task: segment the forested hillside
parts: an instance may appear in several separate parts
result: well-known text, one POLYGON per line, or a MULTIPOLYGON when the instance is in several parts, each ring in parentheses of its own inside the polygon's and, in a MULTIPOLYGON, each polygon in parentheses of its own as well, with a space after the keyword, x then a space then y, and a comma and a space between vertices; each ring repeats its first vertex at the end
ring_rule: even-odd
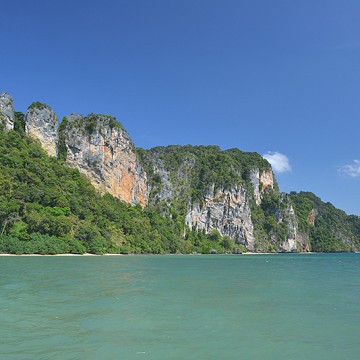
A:
POLYGON ((128 205, 108 195, 100 196, 86 178, 76 170, 68 167, 45 153, 37 142, 29 138, 22 132, 13 131, 6 133, 0 131, 0 251, 4 253, 37 253, 44 254, 67 253, 82 253, 87 252, 96 253, 137 251, 158 253, 172 250, 168 244, 176 239, 180 232, 160 216, 148 211, 144 212, 141 207, 128 205))
POLYGON ((63 162, 48 156, 38 143, 25 135, 21 121, 23 116, 18 113, 17 119, 20 123, 16 131, 4 132, 0 130, 0 253, 33 253, 44 254, 67 253, 127 253, 131 252, 150 253, 168 253, 202 251, 208 252, 209 248, 215 247, 220 251, 231 251, 228 238, 223 239, 217 232, 211 234, 197 233, 190 237, 194 240, 190 242, 183 237, 184 224, 168 217, 164 217, 150 208, 145 209, 127 204, 108 194, 101 196, 79 171, 68 167, 63 162))
POLYGON ((68 131, 77 130, 76 136, 68 136, 63 125, 59 144, 63 151, 67 145, 71 157, 82 155, 81 159, 71 164, 62 151, 55 147, 51 151, 59 157, 50 156, 44 147, 45 135, 52 130, 54 144, 58 143, 56 128, 49 122, 47 132, 43 134, 38 117, 56 119, 51 109, 35 103, 30 109, 31 120, 19 112, 14 113, 13 122, 6 122, 3 114, 0 123, 0 253, 30 254, 83 253, 207 253, 212 250, 222 253, 238 251, 274 252, 315 251, 356 251, 360 249, 360 219, 356 216, 349 216, 310 193, 280 193, 269 163, 256 153, 245 153, 238 149, 222 150, 216 146, 178 146, 158 147, 150 150, 136 149, 120 126, 116 133, 103 121, 104 116, 94 114, 90 117, 72 116, 73 125, 68 131), (98 182, 106 175, 110 185, 117 179, 122 187, 117 187, 119 198, 95 189, 91 182, 96 176, 98 182), (94 134, 83 139, 77 120, 90 121, 94 134), (92 173, 92 179, 79 172, 78 168, 92 173), (28 135, 30 124, 38 140, 28 135), (101 158, 101 149, 105 149, 105 157, 101 158), (144 200, 138 201, 140 190, 144 200), (137 188, 137 178, 143 186, 137 188), (92 146, 93 153, 85 152, 92 146), (117 171, 114 177, 110 171, 117 171))
POLYGON ((187 225, 192 229, 209 233, 215 229, 234 240, 236 244, 240 244, 250 250, 263 252, 272 251, 296 251, 296 238, 295 220, 291 213, 291 205, 287 197, 280 193, 276 182, 273 178, 271 165, 257 153, 251 153, 243 152, 238 149, 221 150, 218 146, 188 146, 176 146, 158 147, 148 150, 138 149, 139 153, 148 175, 151 188, 149 204, 158 212, 166 216, 170 216, 187 225))
POLYGON ((295 209, 299 226, 299 231, 303 236, 307 236, 310 240, 312 251, 317 252, 356 251, 360 249, 360 219, 358 216, 348 215, 343 211, 336 208, 330 203, 325 203, 319 198, 312 193, 308 192, 301 192, 299 193, 291 192, 290 197, 295 209))

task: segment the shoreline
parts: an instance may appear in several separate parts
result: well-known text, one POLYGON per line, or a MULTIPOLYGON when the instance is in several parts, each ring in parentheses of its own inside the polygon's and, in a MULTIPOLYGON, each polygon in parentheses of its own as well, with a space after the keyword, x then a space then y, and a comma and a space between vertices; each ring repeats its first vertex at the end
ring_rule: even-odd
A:
POLYGON ((73 257, 92 256, 126 256, 128 255, 120 254, 102 254, 104 255, 87 253, 81 254, 70 254, 72 253, 66 254, 6 254, 2 253, 0 256, 37 256, 41 257, 46 256, 53 257, 57 257, 61 256, 66 257, 73 257))
POLYGON ((321 254, 325 254, 346 253, 344 252, 331 252, 327 253, 317 252, 298 252, 300 253, 288 252, 275 253, 273 252, 262 253, 256 252, 245 252, 241 254, 203 254, 199 253, 193 254, 173 254, 169 253, 163 254, 114 254, 110 253, 102 254, 94 254, 90 253, 78 254, 70 254, 72 253, 64 254, 12 254, 0 253, 0 258, 1 256, 10 257, 14 256, 16 257, 20 256, 25 257, 73 257, 88 257, 101 256, 99 257, 108 256, 146 256, 150 255, 151 256, 158 255, 165 256, 163 255, 174 256, 179 256, 190 255, 194 256, 203 255, 210 255, 214 256, 219 255, 234 255, 238 256, 247 255, 285 255, 289 254, 308 255, 321 254))

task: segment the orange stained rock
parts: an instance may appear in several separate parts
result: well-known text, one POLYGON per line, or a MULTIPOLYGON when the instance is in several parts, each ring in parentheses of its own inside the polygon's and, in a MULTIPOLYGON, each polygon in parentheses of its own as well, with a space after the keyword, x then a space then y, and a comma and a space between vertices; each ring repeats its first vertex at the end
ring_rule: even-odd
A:
MULTIPOLYGON (((89 140, 84 139, 82 149, 87 148, 94 156, 98 157, 99 163, 95 169, 83 156, 84 152, 80 151, 80 154, 69 154, 68 161, 69 165, 77 168, 89 178, 91 182, 102 194, 108 193, 128 203, 134 204, 138 204, 145 208, 147 201, 147 190, 146 175, 137 162, 136 155, 133 151, 131 142, 128 138, 124 137, 121 131, 116 130, 112 132, 110 138, 108 133, 104 131, 100 133, 101 137, 100 143, 89 143, 89 140)), ((68 153, 72 151, 68 146, 68 153)))
POLYGON ((309 214, 308 219, 309 224, 313 226, 315 226, 315 224, 316 214, 314 209, 312 209, 309 214))
POLYGON ((260 182, 263 184, 262 189, 262 193, 269 185, 272 189, 273 187, 274 182, 273 179, 273 174, 272 170, 266 171, 264 170, 261 174, 260 178, 260 182))

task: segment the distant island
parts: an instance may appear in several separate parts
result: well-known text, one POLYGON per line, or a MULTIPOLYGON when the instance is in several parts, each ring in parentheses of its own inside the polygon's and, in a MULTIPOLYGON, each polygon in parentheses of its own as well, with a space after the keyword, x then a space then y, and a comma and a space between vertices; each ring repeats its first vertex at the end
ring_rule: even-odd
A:
POLYGON ((47 105, 37 102, 31 103, 26 114, 14 110, 13 98, 4 92, 0 98, 0 253, 19 254, 47 254, 70 253, 74 254, 185 253, 300 252, 347 252, 360 250, 360 218, 338 209, 309 192, 280 192, 270 164, 257 153, 244 152, 238 149, 221 150, 218 146, 176 146, 158 147, 148 150, 136 148, 124 127, 111 115, 91 114, 86 116, 74 114, 64 117, 60 123, 54 111, 47 105))

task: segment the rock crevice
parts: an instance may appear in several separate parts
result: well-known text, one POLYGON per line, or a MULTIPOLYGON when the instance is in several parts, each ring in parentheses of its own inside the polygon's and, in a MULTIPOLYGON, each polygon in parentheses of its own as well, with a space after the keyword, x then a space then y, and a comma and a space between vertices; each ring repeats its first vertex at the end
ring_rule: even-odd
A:
POLYGON ((10 95, 6 93, 2 93, 1 95, 0 93, 0 125, 2 125, 6 131, 12 130, 14 127, 15 114, 14 111, 13 99, 10 95))

